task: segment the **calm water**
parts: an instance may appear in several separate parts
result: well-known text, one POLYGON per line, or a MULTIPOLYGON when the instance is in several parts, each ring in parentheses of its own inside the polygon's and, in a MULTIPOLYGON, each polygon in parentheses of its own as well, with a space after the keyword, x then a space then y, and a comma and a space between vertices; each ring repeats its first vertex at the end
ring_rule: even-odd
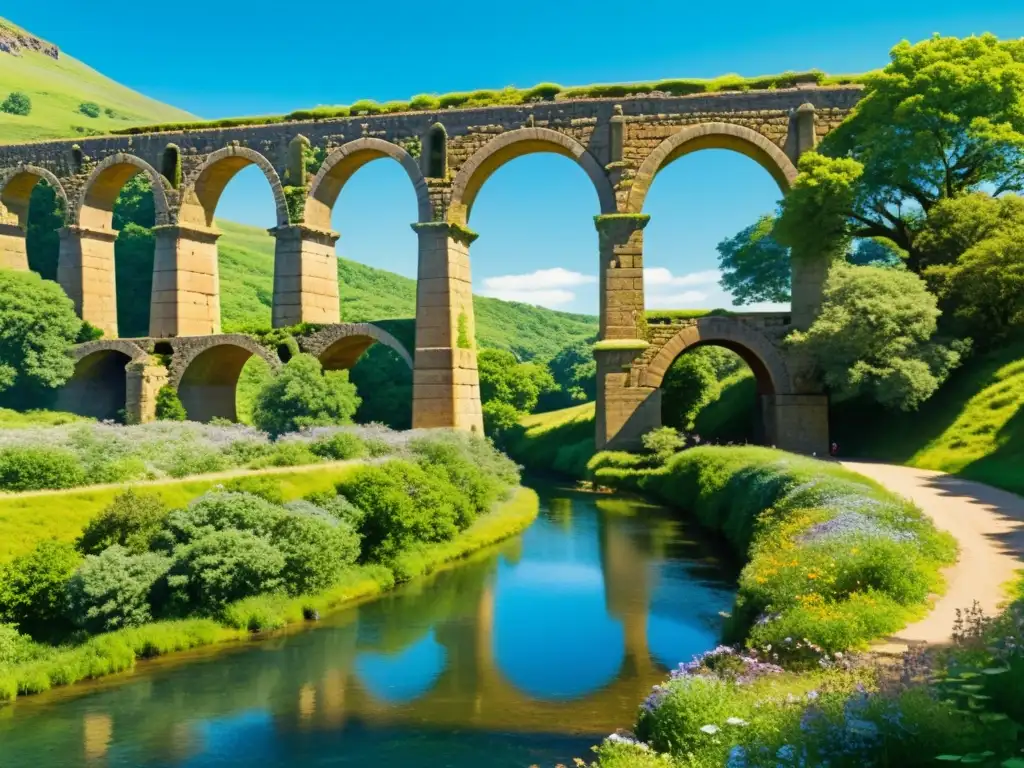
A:
POLYGON ((246 766, 371 766, 375 768, 545 766, 589 755, 589 746, 617 727, 629 727, 641 699, 672 665, 716 644, 720 612, 730 607, 733 591, 710 547, 659 508, 625 500, 541 487, 542 515, 526 533, 456 568, 410 585, 378 601, 334 614, 311 630, 145 664, 131 674, 23 700, 0 710, 0 766, 7 768, 66 766, 246 766))

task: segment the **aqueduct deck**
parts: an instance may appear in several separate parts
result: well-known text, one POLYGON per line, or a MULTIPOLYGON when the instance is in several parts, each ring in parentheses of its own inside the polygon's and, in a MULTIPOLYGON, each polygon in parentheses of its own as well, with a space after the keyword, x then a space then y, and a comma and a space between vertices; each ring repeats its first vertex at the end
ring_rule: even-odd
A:
MULTIPOLYGON (((253 164, 264 174, 276 202, 273 322, 277 328, 304 322, 332 325, 340 322, 331 211, 345 183, 362 165, 381 158, 400 163, 417 195, 419 250, 413 408, 413 426, 481 429, 470 273, 471 211, 478 192, 494 170, 524 153, 551 152, 573 159, 593 182, 599 245, 598 446, 627 443, 660 421, 657 389, 670 355, 696 343, 722 343, 741 352, 760 374, 767 430, 780 446, 804 451, 823 450, 828 443, 823 394, 809 372, 757 324, 737 318, 702 319, 661 344, 659 356, 646 351, 659 345, 644 315, 643 255, 644 199, 657 173, 680 156, 703 149, 730 149, 752 158, 770 173, 784 194, 796 176, 796 159, 842 121, 861 96, 860 86, 804 86, 781 90, 536 102, 522 105, 376 115, 225 128, 208 128, 0 147, 0 267, 28 269, 25 232, 31 190, 43 179, 66 205, 57 277, 83 318, 117 338, 112 206, 125 182, 145 173, 154 191, 157 222, 149 340, 128 342, 143 351, 160 339, 209 336, 203 389, 194 389, 194 410, 206 416, 234 411, 225 389, 241 352, 229 361, 223 347, 245 351, 243 342, 221 336, 215 209, 225 187, 238 171, 253 164)), ((792 327, 806 328, 817 313, 825 270, 824 260, 794 254, 792 327)), ((188 372, 154 371, 153 351, 135 355, 125 346, 119 350, 138 380, 191 386, 188 372)), ((86 369, 116 365, 94 359, 86 369)))

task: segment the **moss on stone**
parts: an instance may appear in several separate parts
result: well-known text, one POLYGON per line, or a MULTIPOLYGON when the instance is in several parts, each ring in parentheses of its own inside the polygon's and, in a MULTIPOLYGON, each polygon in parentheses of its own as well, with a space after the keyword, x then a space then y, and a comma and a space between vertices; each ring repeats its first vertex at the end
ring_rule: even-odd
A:
POLYGON ((469 334, 468 325, 468 317, 463 310, 459 315, 457 321, 457 347, 461 349, 472 349, 473 345, 469 334))
POLYGON ((285 186, 283 189, 290 222, 294 224, 302 223, 304 215, 304 209, 307 193, 306 187, 304 186, 285 186))

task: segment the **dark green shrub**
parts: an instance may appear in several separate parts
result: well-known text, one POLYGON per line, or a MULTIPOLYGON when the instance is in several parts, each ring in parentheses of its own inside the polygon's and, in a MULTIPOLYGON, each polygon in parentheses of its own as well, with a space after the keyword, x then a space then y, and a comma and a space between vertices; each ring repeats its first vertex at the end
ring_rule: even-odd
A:
POLYGON ((65 587, 81 559, 72 544, 51 540, 41 542, 31 551, 16 558, 0 568, 0 622, 14 623, 21 632, 37 639, 59 637, 69 628, 64 612, 65 587))
POLYGON ((331 491, 317 491, 306 495, 303 500, 323 510, 335 519, 349 524, 356 530, 358 530, 365 513, 344 496, 331 491))
POLYGON ((231 529, 213 531, 198 539, 178 552, 167 578, 172 611, 183 612, 189 609, 208 612, 215 611, 232 601, 281 588, 283 584, 281 574, 285 566, 285 559, 281 552, 267 540, 248 531, 231 529))
POLYGON ((86 484, 87 480, 84 469, 76 455, 69 450, 57 448, 11 447, 0 450, 0 488, 10 491, 20 491, 69 488, 86 484))
MULTIPOLYGON (((0 623, 0 666, 18 664, 29 660, 35 655, 37 648, 29 637, 18 632, 17 628, 14 624, 0 623)), ((0 695, 0 701, 4 697, 0 695)))
POLYGON ((98 118, 101 113, 101 106, 94 102, 81 102, 78 107, 79 112, 91 118, 98 118))
POLYGON ((542 83, 525 90, 522 94, 522 99, 525 102, 540 101, 553 101, 562 90, 562 86, 552 83, 542 83))
POLYGON ((525 415, 512 404, 497 400, 493 400, 482 405, 482 413, 485 433, 500 446, 506 446, 520 438, 525 431, 520 422, 521 417, 525 415))
POLYGON ((67 584, 68 614, 75 625, 93 634, 145 624, 152 619, 150 596, 153 586, 168 571, 171 559, 156 553, 134 554, 120 545, 113 545, 98 555, 88 555, 67 584))
POLYGON ((220 491, 210 491, 197 499, 184 508, 171 511, 166 517, 163 529, 154 540, 154 547, 169 552, 176 546, 189 544, 213 532, 233 529, 246 531, 262 537, 270 537, 279 521, 286 513, 279 507, 260 497, 247 493, 220 491))
POLYGON ((354 386, 349 382, 347 371, 332 371, 324 374, 320 361, 308 354, 298 354, 291 358, 282 369, 271 378, 257 394, 253 409, 253 421, 257 427, 275 436, 313 426, 325 426, 350 423, 360 401, 354 386))
POLYGON ((261 498, 273 504, 283 504, 284 498, 280 483, 275 477, 267 475, 253 475, 234 478, 224 484, 224 490, 229 492, 250 494, 261 498))
POLYGON ((449 432, 411 440, 409 447, 418 458, 420 464, 432 474, 442 473, 450 483, 460 490, 470 502, 474 513, 471 518, 458 520, 460 528, 466 528, 476 515, 488 512, 497 501, 506 495, 511 486, 519 482, 518 469, 514 463, 481 438, 461 433, 449 432))
POLYGON ((281 574, 286 589, 294 595, 322 590, 336 582, 344 569, 352 565, 359 557, 359 538, 351 527, 337 522, 329 523, 322 518, 302 513, 293 509, 276 528, 273 541, 284 556, 285 564, 281 574))
POLYGON ((102 338, 104 334, 103 330, 94 326, 87 321, 83 321, 80 329, 75 340, 76 343, 84 343, 102 338))
POLYGON ((156 416, 158 420, 183 421, 187 420, 187 413, 175 389, 168 385, 164 385, 158 392, 156 400, 156 416))
POLYGON ((395 459, 382 465, 362 467, 338 485, 338 491, 365 512, 359 531, 363 542, 362 561, 386 560, 419 543, 451 540, 458 531, 458 521, 473 515, 467 498, 443 477, 432 475, 416 464, 395 459))
POLYGON ((31 112, 32 106, 30 98, 26 93, 16 91, 9 94, 5 100, 0 105, 0 111, 19 116, 28 116, 31 112))
POLYGON ((159 496, 138 493, 131 488, 115 496, 111 503, 95 518, 88 523, 76 543, 78 550, 87 555, 97 555, 112 545, 120 545, 130 552, 138 554, 149 550, 151 541, 160 529, 167 514, 167 510, 159 496))
POLYGON ((332 435, 313 441, 308 448, 316 455, 326 459, 335 460, 344 460, 360 458, 368 454, 368 450, 364 443, 357 435, 347 432, 339 432, 332 435))

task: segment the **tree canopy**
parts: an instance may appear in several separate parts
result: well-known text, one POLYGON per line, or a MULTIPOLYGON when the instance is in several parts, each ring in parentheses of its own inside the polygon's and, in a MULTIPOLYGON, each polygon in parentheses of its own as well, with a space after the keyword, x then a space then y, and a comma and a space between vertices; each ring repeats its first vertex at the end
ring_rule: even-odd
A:
POLYGON ((762 215, 756 223, 718 244, 719 262, 722 275, 720 282, 723 288, 732 293, 735 304, 747 304, 757 302, 786 302, 790 300, 791 269, 788 249, 777 241, 771 234, 776 220, 770 215, 762 215))
POLYGON ((802 255, 834 255, 851 237, 886 238, 907 254, 907 267, 919 273, 929 257, 918 237, 939 202, 987 187, 995 196, 1022 189, 1024 174, 1024 40, 1001 41, 991 34, 961 39, 937 36, 914 45, 904 41, 891 50, 889 66, 867 78, 865 94, 850 117, 824 138, 817 152, 805 153, 799 164, 800 175, 783 203, 775 236, 802 255))
POLYGON ((870 266, 854 266, 838 263, 832 267, 825 287, 823 304, 819 316, 805 333, 795 332, 788 337, 790 343, 810 353, 834 399, 840 401, 864 395, 887 407, 911 411, 929 397, 959 362, 962 345, 943 346, 933 340, 940 314, 935 296, 929 292, 923 280, 909 271, 870 266))

